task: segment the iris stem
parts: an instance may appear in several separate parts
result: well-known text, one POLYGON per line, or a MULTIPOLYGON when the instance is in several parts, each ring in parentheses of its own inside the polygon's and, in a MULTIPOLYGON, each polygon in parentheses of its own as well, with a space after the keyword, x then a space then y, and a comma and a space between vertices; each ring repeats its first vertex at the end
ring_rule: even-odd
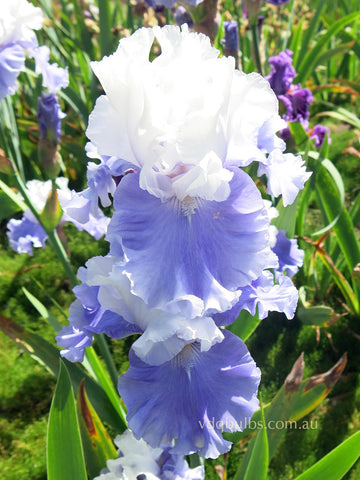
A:
POLYGON ((103 334, 98 334, 100 335, 96 335, 96 340, 98 348, 99 348, 108 370, 111 379, 115 389, 117 389, 118 377, 118 373, 112 356, 107 342, 103 334))
POLYGON ((253 48, 255 59, 255 63, 258 71, 262 76, 262 69, 260 56, 259 45, 258 36, 257 25, 251 25, 251 29, 253 42, 253 48))

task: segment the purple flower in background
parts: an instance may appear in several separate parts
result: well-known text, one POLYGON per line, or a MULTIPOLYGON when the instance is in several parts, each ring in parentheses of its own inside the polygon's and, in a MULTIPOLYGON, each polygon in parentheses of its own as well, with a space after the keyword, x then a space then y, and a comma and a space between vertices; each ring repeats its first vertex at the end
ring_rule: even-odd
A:
POLYGON ((130 366, 127 372, 119 377, 118 390, 127 405, 129 426, 137 438, 144 438, 153 448, 163 443, 170 443, 176 438, 175 446, 169 451, 182 455, 196 452, 207 458, 216 458, 230 449, 231 443, 222 438, 222 432, 242 431, 258 408, 257 391, 260 380, 260 373, 242 340, 224 329, 225 340, 212 346, 210 350, 201 353, 198 342, 188 344, 174 359, 157 366, 148 365, 137 357, 134 352, 130 350, 130 366))
MULTIPOLYGON (((171 8, 175 5, 176 1, 177 0, 145 0, 146 4, 150 7, 164 7, 171 8)), ((196 6, 203 2, 203 0, 185 0, 181 3, 187 4, 192 6, 196 6)))
POLYGON ((226 54, 231 54, 234 52, 238 53, 237 52, 239 47, 239 40, 238 25, 236 21, 232 20, 233 21, 225 21, 223 24, 225 32, 224 45, 225 50, 226 54))
POLYGON ((286 110, 284 117, 288 122, 300 122, 307 129, 308 123, 309 113, 309 106, 313 100, 313 96, 310 90, 306 88, 302 88, 300 84, 292 87, 287 93, 283 95, 279 95, 279 99, 285 104, 286 110))
POLYGON ((322 145, 324 141, 325 137, 325 135, 327 135, 328 143, 329 145, 331 143, 330 132, 329 128, 327 126, 323 126, 319 124, 318 124, 311 130, 310 131, 310 138, 314 140, 315 148, 319 149, 322 145))
POLYGON ((279 55, 270 57, 269 62, 271 66, 271 71, 269 75, 265 77, 269 82, 272 89, 273 89, 277 96, 283 95, 291 88, 292 82, 296 75, 295 69, 292 65, 292 58, 293 52, 287 49, 286 51, 278 53, 279 55))
POLYGON ((187 11, 181 4, 176 10, 174 16, 175 22, 180 26, 184 24, 185 23, 191 28, 193 27, 194 23, 191 16, 187 11))
MULTIPOLYGON (((293 51, 287 50, 269 58, 269 62, 271 66, 271 73, 266 77, 277 96, 284 104, 286 111, 283 117, 287 122, 300 122, 306 130, 308 127, 309 109, 310 105, 313 100, 313 96, 310 90, 306 88, 302 88, 300 84, 294 86, 292 82, 296 75, 296 72, 292 64, 292 59, 293 51)), ((323 142, 326 132, 329 136, 329 129, 320 125, 316 125, 313 129, 309 131, 310 137, 314 139, 316 148, 320 148, 323 142)), ((285 141, 291 137, 291 133, 289 127, 281 129, 280 134, 281 138, 285 141)), ((280 4, 281 2, 276 3, 272 1, 273 4, 280 4)))
POLYGON ((264 0, 268 3, 270 3, 277 6, 282 5, 288 3, 289 3, 290 0, 264 0))
POLYGON ((39 223, 31 221, 28 217, 23 216, 21 220, 12 219, 7 223, 8 230, 7 235, 9 240, 9 244, 12 249, 18 253, 25 253, 31 256, 33 253, 33 247, 38 248, 44 248, 47 235, 39 223))
MULTIPOLYGON (((145 0, 145 3, 150 7, 163 7, 172 8, 176 2, 176 0, 145 0)), ((138 1, 140 0, 136 0, 138 1)))
POLYGON ((38 107, 37 118, 39 126, 41 138, 45 140, 45 139, 58 144, 61 136, 61 120, 66 116, 61 110, 57 95, 54 93, 47 94, 43 93, 38 99, 38 107))

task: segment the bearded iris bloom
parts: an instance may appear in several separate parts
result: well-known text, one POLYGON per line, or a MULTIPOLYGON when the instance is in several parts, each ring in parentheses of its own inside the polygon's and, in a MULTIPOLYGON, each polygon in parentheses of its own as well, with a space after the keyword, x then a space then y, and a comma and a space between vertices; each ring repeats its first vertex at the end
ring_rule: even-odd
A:
POLYGON ((284 205, 291 204, 309 176, 301 158, 285 152, 285 144, 276 134, 285 124, 278 114, 278 101, 268 82, 256 73, 248 75, 234 69, 234 58, 220 57, 204 35, 189 32, 187 26, 139 29, 131 37, 122 39, 115 54, 91 65, 105 92, 97 101, 88 124, 88 156, 101 161, 97 164, 89 163, 87 188, 67 204, 73 215, 86 218, 99 201, 106 207, 113 200, 113 213, 105 239, 111 244, 108 256, 91 258, 79 273, 82 284, 74 289, 77 298, 70 310, 70 325, 62 329, 57 338, 65 357, 72 361, 83 358, 84 350, 92 341, 94 333, 104 333, 116 339, 134 333, 140 334, 131 347, 129 370, 119 378, 118 389, 128 409, 127 420, 136 438, 146 440, 153 449, 167 444, 171 455, 184 455, 197 452, 202 456, 214 458, 230 449, 231 443, 223 438, 222 433, 243 430, 258 406, 257 391, 261 375, 243 342, 223 327, 235 321, 238 312, 244 309, 264 319, 270 310, 283 312, 290 318, 294 316, 298 295, 291 279, 284 275, 298 259, 293 243, 285 255, 281 235, 269 224, 272 214, 253 180, 242 168, 258 161, 258 175, 266 175, 267 193, 282 197, 284 205), (155 37, 161 46, 161 54, 150 63, 149 56, 155 37))

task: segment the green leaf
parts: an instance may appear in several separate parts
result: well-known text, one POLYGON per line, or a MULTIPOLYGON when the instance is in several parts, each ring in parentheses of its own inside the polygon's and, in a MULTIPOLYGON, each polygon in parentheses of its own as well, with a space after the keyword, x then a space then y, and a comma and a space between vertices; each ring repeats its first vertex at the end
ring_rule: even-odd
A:
POLYGON ((294 480, 317 480, 321 479, 332 480, 340 480, 350 469, 360 456, 360 433, 359 431, 346 440, 302 474, 294 480))
POLYGON ((69 375, 63 362, 60 360, 60 371, 56 388, 49 415, 47 442, 47 464, 48 480, 67 480, 71 479, 82 480, 87 480, 87 477, 79 427, 74 396, 69 375))
MULTIPOLYGON (((264 411, 268 438, 269 452, 269 460, 273 457, 282 438, 287 429, 294 429, 299 427, 304 429, 303 425, 298 425, 298 421, 313 410, 328 394, 337 381, 346 365, 346 355, 343 356, 328 372, 303 380, 304 362, 303 353, 295 363, 291 371, 287 377, 283 385, 271 403, 265 406, 264 411)), ((264 423, 262 423, 261 412, 257 410, 243 432, 231 433, 224 433, 224 438, 234 442, 236 442, 248 435, 253 433, 259 428, 263 428, 264 423)))
POLYGON ((298 308, 296 314, 303 324, 308 325, 325 326, 329 325, 334 318, 334 310, 327 306, 315 306, 313 307, 303 308, 298 308))
POLYGON ((350 43, 342 44, 334 48, 327 50, 317 58, 316 64, 319 65, 323 65, 327 63, 332 57, 337 55, 342 54, 348 53, 351 49, 353 45, 353 42, 348 42, 350 43))
POLYGON ((256 435, 248 446, 247 451, 238 471, 235 476, 234 480, 266 480, 269 463, 269 450, 267 432, 265 427, 266 423, 265 421, 264 410, 261 403, 261 422, 262 428, 259 429, 256 435))
POLYGON ((346 109, 339 107, 332 111, 324 111, 317 114, 317 116, 328 116, 336 119, 342 122, 347 123, 355 127, 356 128, 360 128, 360 121, 358 117, 351 112, 346 109))
POLYGON ((125 410, 122 405, 121 400, 117 391, 114 386, 110 376, 101 363, 93 348, 89 347, 86 352, 86 357, 89 361, 98 381, 103 388, 108 398, 112 404, 122 421, 123 425, 121 431, 123 431, 127 427, 126 414, 125 410))
POLYGON ((10 175, 14 173, 10 159, 6 157, 5 153, 0 147, 0 173, 3 173, 7 175, 10 175))
POLYGON ((49 323, 55 330, 55 331, 59 331, 62 327, 62 325, 58 321, 46 308, 43 304, 24 287, 22 287, 22 290, 25 295, 29 301, 43 318, 45 318, 49 323))
POLYGON ((303 126, 298 122, 290 122, 289 125, 289 129, 295 140, 297 148, 305 150, 307 144, 309 140, 309 138, 303 126))
POLYGON ((20 211, 21 211, 21 209, 18 204, 13 201, 5 192, 1 191, 0 192, 0 222, 5 219, 9 219, 10 218, 16 213, 20 211))
POLYGON ((239 337, 245 342, 255 330, 261 321, 256 313, 253 317, 249 312, 245 310, 241 310, 239 315, 235 322, 228 327, 230 331, 239 337))
POLYGON ((112 51, 113 38, 111 30, 111 19, 110 2, 107 0, 98 0, 99 16, 100 38, 100 44, 101 56, 108 55, 113 52, 112 51))
MULTIPOLYGON (((116 389, 117 378, 118 376, 112 358, 109 359, 112 363, 108 365, 110 369, 110 373, 104 368, 97 355, 93 347, 88 347, 85 352, 85 356, 83 364, 86 369, 103 388, 109 400, 110 400, 122 421, 121 431, 126 428, 126 414, 121 404, 121 401, 116 389)), ((42 317, 46 319, 53 327, 56 331, 60 330, 62 326, 57 320, 46 308, 40 301, 24 288, 23 290, 28 299, 36 309, 42 317)), ((109 355, 109 352, 105 348, 106 342, 101 335, 97 336, 97 341, 104 355, 109 355)))
POLYGON ((307 210, 312 197, 313 187, 311 177, 310 180, 306 183, 305 187, 298 195, 299 200, 298 201, 299 206, 296 217, 296 226, 295 231, 296 235, 301 236, 303 235, 303 231, 305 223, 307 210))
POLYGON ((310 167, 314 170, 313 176, 315 181, 316 191, 318 195, 319 201, 326 215, 325 221, 330 223, 337 219, 336 223, 332 226, 336 236, 340 247, 346 260, 351 275, 354 268, 360 261, 360 251, 358 242, 355 233, 354 227, 349 214, 343 204, 343 199, 335 180, 334 176, 329 171, 328 166, 319 161, 311 159, 310 167))
POLYGON ((320 0, 317 5, 316 9, 310 23, 308 27, 305 31, 305 34, 301 42, 301 48, 298 54, 294 59, 295 70, 299 72, 304 62, 304 58, 306 54, 309 50, 309 46, 310 42, 315 36, 316 30, 318 26, 321 14, 324 6, 327 0, 320 0))
POLYGON ((62 217, 63 213, 58 197, 55 183, 53 184, 52 189, 48 197, 44 208, 40 214, 40 219, 42 224, 46 230, 51 230, 55 229, 58 225, 62 217))
MULTIPOLYGON (((80 38, 82 48, 81 50, 85 51, 92 56, 93 52, 93 47, 90 33, 85 23, 85 17, 83 12, 78 1, 76 0, 71 0, 74 7, 74 16, 76 20, 76 27, 74 30, 80 38)), ((76 49, 79 50, 81 49, 76 49)))
POLYGON ((293 238, 294 236, 296 220, 296 214, 298 205, 299 195, 292 204, 284 208, 282 201, 278 204, 277 208, 279 212, 279 216, 275 218, 272 222, 277 228, 279 230, 285 230, 288 238, 293 238))
MULTIPOLYGON (((354 315, 358 315, 360 311, 359 299, 357 290, 354 291, 351 287, 349 283, 342 273, 337 269, 333 261, 328 254, 320 245, 316 245, 316 253, 330 273, 333 280, 336 284, 343 295, 345 299, 348 308, 354 315)), ((356 288, 356 281, 353 276, 353 283, 356 288)), ((355 266, 352 272, 353 273, 357 266, 355 266)))
POLYGON ((302 48, 299 58, 302 59, 302 54, 305 55, 301 63, 297 68, 298 74, 295 80, 296 83, 302 83, 306 81, 318 63, 322 51, 333 36, 334 36, 343 29, 347 25, 360 17, 360 11, 348 15, 342 18, 330 26, 326 31, 320 38, 316 43, 314 47, 309 50, 305 49, 304 51, 302 48), (308 52, 305 56, 306 50, 308 52))
POLYGON ((79 388, 77 405, 81 436, 83 444, 87 470, 91 479, 98 476, 101 470, 106 467, 106 460, 117 458, 117 453, 112 441, 96 412, 89 401, 85 389, 84 382, 82 381, 79 388))
POLYGON ((0 188, 5 195, 15 204, 17 205, 19 212, 20 210, 24 211, 28 208, 24 201, 19 198, 18 194, 8 187, 4 182, 0 180, 0 188))
POLYGON ((339 219, 342 212, 344 208, 345 200, 345 190, 342 178, 340 174, 336 168, 331 161, 323 157, 316 152, 310 152, 309 155, 313 158, 321 160, 321 165, 326 168, 337 188, 338 194, 337 196, 339 201, 338 212, 334 219, 327 225, 323 228, 313 233, 312 236, 318 236, 322 235, 332 229, 335 225, 339 219))
POLYGON ((293 62, 295 65, 297 60, 299 49, 300 51, 302 37, 303 29, 304 31, 303 26, 305 19, 306 18, 302 17, 299 22, 298 26, 294 28, 293 29, 291 42, 289 47, 288 47, 292 52, 293 50, 293 62))

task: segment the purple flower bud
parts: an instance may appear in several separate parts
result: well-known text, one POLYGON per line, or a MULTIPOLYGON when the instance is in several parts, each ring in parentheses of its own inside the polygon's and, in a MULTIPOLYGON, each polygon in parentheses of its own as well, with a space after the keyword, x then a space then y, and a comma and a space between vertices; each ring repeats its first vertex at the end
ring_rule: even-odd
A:
POLYGON ((268 3, 270 3, 277 6, 285 4, 289 2, 291 0, 264 0, 268 3))
POLYGON ((270 57, 269 62, 271 65, 271 72, 266 78, 269 82, 271 87, 277 95, 284 95, 290 88, 293 80, 296 75, 295 69, 292 65, 292 58, 293 52, 287 49, 286 51, 278 53, 279 55, 270 57))
POLYGON ((325 134, 327 134, 328 142, 329 145, 331 143, 330 132, 329 128, 327 126, 323 126, 319 124, 318 124, 311 130, 310 131, 310 138, 314 140, 315 148, 318 148, 317 149, 321 147, 325 138, 325 134))
POLYGON ((58 99, 55 93, 46 94, 42 93, 42 96, 38 98, 38 108, 37 117, 39 125, 41 137, 42 139, 46 139, 55 143, 58 144, 60 139, 61 133, 61 121, 66 115, 61 111, 58 99))
POLYGON ((239 44, 238 25, 236 21, 232 20, 233 21, 226 21, 224 22, 225 36, 224 43, 226 54, 230 54, 234 52, 237 52, 239 44))
POLYGON ((176 22, 179 26, 183 25, 184 23, 188 24, 189 28, 193 28, 193 21, 191 16, 183 6, 179 6, 176 10, 175 15, 174 13, 174 18, 176 22))
MULTIPOLYGON (((148 6, 153 8, 160 7, 164 7, 171 8, 174 6, 175 2, 175 0, 145 0, 145 2, 148 6)), ((136 0, 138 1, 140 0, 136 0)))

